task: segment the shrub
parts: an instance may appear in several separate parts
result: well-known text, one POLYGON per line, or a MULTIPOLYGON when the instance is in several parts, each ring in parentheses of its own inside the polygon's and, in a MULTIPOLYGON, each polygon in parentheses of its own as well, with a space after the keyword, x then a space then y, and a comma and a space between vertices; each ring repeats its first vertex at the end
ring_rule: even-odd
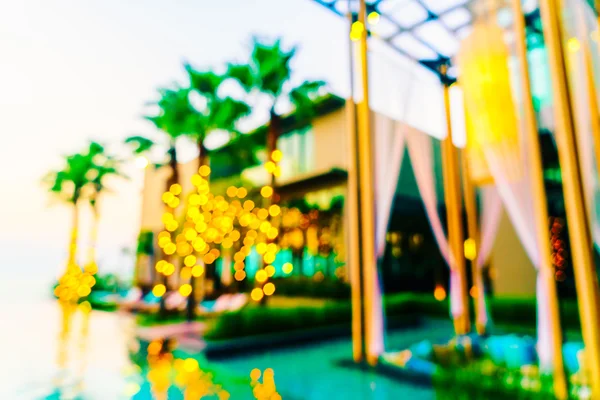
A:
POLYGON ((278 295, 293 297, 307 297, 346 300, 350 300, 350 284, 339 280, 329 278, 325 278, 319 281, 314 280, 314 278, 298 276, 293 277, 279 278, 275 278, 271 280, 276 286, 278 295))

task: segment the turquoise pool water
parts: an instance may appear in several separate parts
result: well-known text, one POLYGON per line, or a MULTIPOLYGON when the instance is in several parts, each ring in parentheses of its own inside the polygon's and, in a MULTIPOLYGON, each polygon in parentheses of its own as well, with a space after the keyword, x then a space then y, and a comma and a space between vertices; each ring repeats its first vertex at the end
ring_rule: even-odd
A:
MULTIPOLYGON (((8 329, 2 329, 0 338, 5 345, 0 369, 0 398, 14 400, 61 399, 84 399, 113 400, 128 399, 145 400, 153 398, 145 367, 141 369, 131 362, 130 353, 135 327, 132 319, 126 315, 92 312, 88 336, 81 335, 82 321, 77 315, 73 321, 66 347, 66 365, 60 372, 57 367, 57 357, 60 327, 60 312, 54 301, 21 301, 17 307, 6 307, 1 310, 0 319, 10 322, 8 329)), ((351 348, 349 338, 290 348, 260 352, 224 359, 206 361, 200 357, 200 368, 211 371, 213 380, 224 388, 230 395, 230 399, 253 399, 250 377, 252 369, 272 369, 277 390, 283 399, 297 400, 344 399, 350 400, 419 399, 432 399, 436 397, 430 388, 377 375, 371 371, 341 366, 340 362, 351 358, 351 348)), ((441 323, 422 326, 389 333, 387 338, 388 348, 403 348, 426 337, 434 340, 446 337, 451 331, 451 325, 441 323)), ((178 389, 174 386, 169 392, 169 400, 182 398, 178 389)), ((188 357, 179 353, 179 357, 188 357)))

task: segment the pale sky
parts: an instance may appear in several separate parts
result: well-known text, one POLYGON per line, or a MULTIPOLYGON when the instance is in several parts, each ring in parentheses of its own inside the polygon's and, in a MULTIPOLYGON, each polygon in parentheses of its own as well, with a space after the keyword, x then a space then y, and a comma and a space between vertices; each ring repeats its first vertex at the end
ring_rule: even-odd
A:
MULTIPOLYGON (((125 137, 135 133, 152 134, 152 128, 140 118, 146 102, 153 99, 156 88, 185 78, 180 64, 186 59, 198 67, 217 67, 230 60, 243 60, 247 52, 251 35, 282 36, 286 45, 299 45, 299 51, 294 65, 294 80, 325 79, 333 91, 343 95, 348 93, 348 51, 346 22, 310 0, 0 0, 0 126, 3 144, 0 148, 0 176, 3 186, 0 211, 0 267, 9 274, 2 284, 16 287, 26 281, 48 282, 62 270, 66 252, 71 215, 66 207, 52 203, 39 181, 48 170, 61 167, 61 155, 80 150, 90 138, 104 143, 113 151, 124 154, 125 148, 120 144, 125 137)), ((126 271, 132 267, 120 256, 122 248, 133 248, 139 227, 141 171, 130 164, 126 171, 133 179, 128 182, 114 182, 115 193, 104 198, 99 243, 100 269, 126 271)), ((439 94, 439 89, 425 72, 421 77, 429 83, 414 90, 415 74, 394 86, 402 99, 414 96, 424 99, 428 93, 439 94)), ((424 122, 423 129, 439 137, 438 105, 429 101, 427 107, 428 118, 412 118, 424 122)), ((423 103, 411 106, 408 100, 381 101, 405 113, 420 113, 423 103)), ((375 76, 398 76, 398 68, 390 68, 386 58, 371 71, 375 76)), ((388 77, 378 83, 389 88, 388 77)), ((80 249, 85 252, 85 236, 80 249)))

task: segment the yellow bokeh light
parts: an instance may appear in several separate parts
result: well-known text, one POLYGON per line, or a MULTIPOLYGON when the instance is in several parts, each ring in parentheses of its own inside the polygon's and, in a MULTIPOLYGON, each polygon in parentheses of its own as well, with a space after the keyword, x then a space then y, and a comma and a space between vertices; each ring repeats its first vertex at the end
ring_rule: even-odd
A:
POLYGON ((182 296, 186 297, 190 295, 192 291, 192 286, 189 284, 184 284, 179 288, 179 292, 182 296))
POLYGON ((185 239, 189 241, 192 241, 197 237, 198 233, 193 229, 188 229, 185 234, 185 239))
POLYGON ((177 254, 182 257, 186 256, 192 253, 193 249, 191 245, 184 241, 180 241, 176 246, 177 254))
POLYGON ((169 202, 175 198, 175 196, 170 192, 164 192, 162 196, 162 200, 163 202, 168 204, 169 202))
POLYGON ((464 252, 465 258, 472 261, 476 259, 477 254, 476 243, 474 239, 470 238, 469 238, 464 241, 464 252))
POLYGON ((257 215, 259 219, 264 220, 269 216, 269 211, 266 209, 262 209, 262 208, 258 210, 257 215))
POLYGON ((234 261, 239 262, 240 262, 244 261, 245 257, 245 254, 244 256, 243 252, 240 251, 234 254, 234 261))
POLYGON ((276 253, 278 250, 277 245, 275 243, 271 243, 267 245, 267 251, 269 252, 276 253))
POLYGON ((434 298, 439 301, 443 301, 446 297, 446 292, 445 288, 441 285, 437 285, 434 291, 434 298))
POLYGON ((267 265, 265 268, 266 274, 267 272, 268 277, 273 277, 276 271, 274 266, 272 265, 267 265))
POLYGON ((198 361, 192 358, 189 358, 184 361, 183 368, 186 372, 193 372, 197 370, 198 370, 199 366, 198 361))
POLYGON ((234 186, 231 186, 227 188, 226 193, 228 197, 235 197, 237 194, 238 189, 234 186))
POLYGON ((248 193, 247 189, 242 187, 241 187, 237 189, 237 194, 236 194, 238 198, 242 199, 246 197, 248 193))
POLYGON ((176 197, 167 203, 170 208, 177 208, 179 206, 180 202, 180 200, 176 197))
POLYGON ((271 282, 269 282, 264 285, 263 290, 265 295, 270 296, 275 292, 275 285, 271 282))
POLYGON ((273 188, 269 186, 264 186, 261 190, 260 192, 262 197, 267 198, 271 197, 273 194, 273 188))
POLYGON ((244 262, 238 262, 234 263, 234 269, 237 271, 242 270, 246 267, 245 266, 244 262))
POLYGON ((279 215, 281 211, 280 207, 278 205, 274 204, 270 206, 268 211, 270 215, 274 217, 279 215))
MULTIPOLYGON (((166 224, 173 220, 174 218, 173 214, 169 212, 167 212, 162 215, 162 221, 165 225, 166 224)), ((161 234, 165 234, 170 237, 170 233, 169 235, 168 232, 161 232, 161 234)), ((159 237, 161 237, 160 234, 159 237)))
POLYGON ((265 163, 265 168, 267 171, 267 172, 271 173, 275 170, 276 166, 276 165, 273 161, 269 161, 265 163))
POLYGON ((197 278, 198 277, 202 276, 202 275, 204 272, 204 266, 200 265, 197 265, 193 267, 191 271, 192 275, 193 276, 197 278))
POLYGON ((257 368, 255 368, 251 371, 250 376, 253 381, 257 381, 259 380, 261 375, 261 371, 257 368))
POLYGON ((271 160, 273 160, 275 162, 279 162, 282 160, 283 154, 280 150, 274 150, 271 154, 271 160))
POLYGON ((173 243, 167 243, 169 244, 165 245, 164 250, 165 254, 170 255, 174 254, 176 250, 176 245, 173 243))
POLYGON ((157 284, 152 290, 153 295, 157 297, 161 297, 166 293, 166 289, 165 285, 161 284, 157 284))
POLYGON ((164 260, 161 260, 157 262, 155 268, 157 272, 162 273, 162 272, 167 264, 168 263, 164 260))
POLYGON ((267 233, 267 231, 271 228, 271 224, 267 221, 262 221, 264 222, 260 223, 259 230, 263 233, 267 233))
POLYGON ((184 265, 190 267, 194 266, 196 264, 197 258, 193 255, 189 255, 185 257, 184 261, 184 265))
POLYGON ((203 258, 204 263, 207 264, 212 264, 215 260, 215 258, 213 254, 207 253, 203 258))
POLYGON ((171 185, 169 189, 169 192, 176 196, 182 193, 182 187, 180 184, 176 183, 172 185, 171 185))
POLYGON ((278 235, 278 229, 274 227, 270 227, 267 231, 266 233, 268 238, 271 239, 275 239, 278 235))
POLYGON ((151 342, 150 343, 147 348, 147 351, 148 355, 158 355, 162 347, 161 342, 157 340, 151 342))
POLYGON ((369 13, 367 17, 367 21, 369 25, 375 25, 379 22, 380 18, 380 15, 375 11, 373 11, 369 13))
POLYGON ((87 296, 91 293, 91 289, 89 286, 85 285, 82 285, 78 287, 77 292, 78 296, 83 297, 87 296))
POLYGON ((263 298, 264 294, 262 289, 258 288, 254 288, 251 292, 251 299, 257 302, 261 300, 263 298))
POLYGON ((180 272, 180 276, 182 280, 187 280, 191 278, 192 274, 192 268, 188 267, 183 267, 180 272))
POLYGON ((242 270, 239 270, 235 272, 234 277, 237 281, 241 281, 246 277, 246 273, 242 270))
POLYGON ((293 270, 293 266, 290 262, 286 263, 282 266, 282 271, 286 274, 290 274, 293 270))
POLYGON ((267 251, 267 244, 265 243, 259 243, 258 245, 257 243, 256 249, 257 253, 262 255, 263 254, 267 251))
POLYGON ((208 177, 206 176, 210 175, 211 171, 210 167, 206 165, 204 165, 200 167, 198 173, 199 171, 200 176, 204 177, 208 177))
POLYGON ((266 252, 263 258, 265 263, 268 264, 272 264, 275 260, 275 254, 272 252, 266 252))
POLYGON ((169 263, 167 263, 164 267, 162 272, 164 276, 169 276, 173 274, 175 270, 175 266, 173 264, 169 263))
POLYGON ((168 222, 165 227, 166 227, 167 231, 171 232, 175 231, 178 227, 179 225, 177 221, 173 220, 172 220, 168 222))
POLYGON ((260 283, 262 283, 266 281, 268 277, 267 273, 266 271, 261 269, 262 270, 258 270, 255 275, 255 279, 260 283))

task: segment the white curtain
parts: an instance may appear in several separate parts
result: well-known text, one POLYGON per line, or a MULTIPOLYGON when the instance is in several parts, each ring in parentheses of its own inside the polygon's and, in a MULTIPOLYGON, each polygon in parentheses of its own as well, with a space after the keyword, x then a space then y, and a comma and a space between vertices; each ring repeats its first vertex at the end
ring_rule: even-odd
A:
MULTIPOLYGON (((412 128, 408 128, 406 136, 407 145, 417 184, 434 237, 441 253, 448 266, 452 265, 450 257, 451 253, 449 247, 448 240, 444 231, 440 216, 437 208, 438 204, 434 171, 434 162, 432 150, 432 139, 431 137, 412 128)), ((460 294, 464 289, 456 271, 452 269, 450 271, 450 309, 451 315, 455 318, 463 315, 465 311, 460 300, 460 294)))
MULTIPOLYGON (((375 204, 376 208, 375 229, 376 255, 378 260, 382 255, 385 249, 385 240, 397 184, 399 178, 404 150, 404 137, 401 123, 380 114, 374 114, 374 128, 373 132, 375 137, 374 155, 375 175, 375 204)), ((384 321, 381 284, 378 274, 375 274, 371 314, 373 318, 368 328, 370 332, 368 348, 370 354, 382 354, 384 350, 384 321)))
MULTIPOLYGON (((477 256, 474 265, 480 272, 479 276, 481 277, 481 271, 489 258, 496 236, 502 210, 502 203, 495 186, 482 187, 482 198, 480 224, 480 241, 477 256)), ((486 301, 484 281, 475 284, 481 287, 479 293, 481 300, 477 302, 476 322, 480 326, 488 326, 491 321, 486 301)))
MULTIPOLYGON (((569 52, 568 64, 571 81, 573 85, 572 95, 575 107, 575 121, 578 132, 578 149, 580 156, 586 204, 588 213, 592 237, 596 247, 600 250, 600 211, 598 207, 600 203, 595 200, 600 198, 600 185, 598 181, 597 161, 595 155, 595 149, 591 124, 592 118, 598 118, 598 114, 590 115, 589 101, 590 97, 587 79, 587 73, 584 62, 583 50, 575 52, 569 52)), ((590 39, 592 30, 597 32, 598 26, 594 14, 587 5, 585 5, 580 1, 576 1, 574 9, 574 18, 566 20, 575 23, 567 24, 567 31, 581 41, 581 46, 588 46, 593 60, 598 62, 598 44, 590 39)), ((591 64, 593 70, 595 64, 591 64)))
MULTIPOLYGON (((530 151, 525 135, 520 134, 521 144, 520 151, 508 151, 497 144, 482 146, 485 159, 496 184, 497 189, 508 215, 525 250, 538 273, 536 286, 537 300, 537 314, 538 354, 540 362, 540 368, 545 372, 551 371, 553 355, 550 337, 549 310, 547 310, 547 289, 539 272, 540 266, 540 258, 536 236, 532 192, 528 158, 530 151)), ((544 268, 551 268, 551 266, 544 266, 544 268)))

